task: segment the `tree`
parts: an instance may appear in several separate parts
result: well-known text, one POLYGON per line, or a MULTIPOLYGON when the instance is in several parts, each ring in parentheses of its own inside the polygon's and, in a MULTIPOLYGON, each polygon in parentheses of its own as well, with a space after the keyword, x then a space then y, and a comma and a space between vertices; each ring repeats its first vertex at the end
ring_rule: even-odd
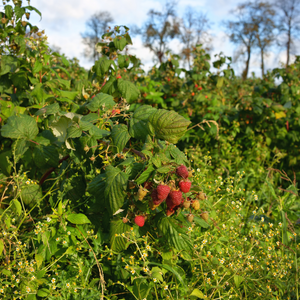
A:
POLYGON ((275 6, 276 6, 280 13, 279 21, 281 25, 280 27, 281 31, 286 33, 286 51, 287 55, 286 66, 290 65, 289 64, 291 51, 291 47, 293 43, 294 38, 300 30, 300 0, 277 0, 273 2, 275 6))
POLYGON ((181 50, 181 54, 183 58, 188 64, 190 69, 191 63, 192 48, 199 44, 207 44, 212 40, 208 33, 208 29, 210 28, 210 23, 208 19, 204 13, 197 13, 192 7, 187 7, 185 14, 181 22, 180 39, 184 45, 183 49, 181 50))
POLYGON ((149 18, 148 19, 141 30, 139 32, 142 36, 143 42, 145 47, 149 48, 155 55, 160 63, 163 63, 165 53, 169 50, 168 43, 177 36, 179 35, 180 31, 180 23, 176 15, 175 8, 177 4, 173 1, 167 1, 162 10, 163 11, 158 11, 151 9, 148 13, 149 18))
POLYGON ((110 13, 111 12, 105 11, 101 11, 97 13, 96 13, 90 17, 90 18, 86 23, 86 25, 88 29, 85 33, 81 34, 83 41, 83 42, 86 46, 84 54, 87 57, 91 59, 89 60, 95 61, 99 59, 100 54, 97 50, 96 48, 96 44, 101 41, 101 37, 105 32, 111 23, 114 22, 113 18, 110 13))
POLYGON ((256 42, 256 38, 257 24, 253 22, 253 11, 251 8, 251 2, 247 2, 239 5, 235 10, 230 11, 235 17, 237 21, 225 21, 224 24, 227 30, 230 40, 234 43, 242 46, 246 52, 247 57, 246 58, 245 68, 242 74, 242 78, 246 79, 248 74, 251 55, 251 53, 256 42))
POLYGON ((262 77, 264 77, 265 70, 264 63, 264 57, 268 49, 276 39, 275 31, 278 25, 275 22, 274 17, 276 13, 270 4, 266 2, 256 2, 250 5, 249 9, 253 10, 252 15, 251 13, 252 17, 253 23, 257 25, 254 27, 256 40, 256 47, 258 47, 260 51, 261 63, 262 77))

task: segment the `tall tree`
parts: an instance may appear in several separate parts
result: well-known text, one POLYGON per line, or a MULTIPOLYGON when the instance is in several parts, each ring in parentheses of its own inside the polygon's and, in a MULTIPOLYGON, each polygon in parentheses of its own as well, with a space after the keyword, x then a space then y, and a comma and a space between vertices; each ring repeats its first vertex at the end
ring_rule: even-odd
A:
POLYGON ((181 21, 180 39, 184 45, 181 51, 182 58, 188 63, 189 69, 191 65, 192 52, 192 48, 199 44, 206 44, 208 45, 211 40, 210 34, 209 36, 208 31, 210 27, 210 23, 208 19, 204 13, 197 13, 194 8, 188 7, 187 6, 184 16, 181 21))
POLYGON ((264 62, 264 58, 267 51, 270 46, 275 42, 276 38, 276 34, 275 32, 277 28, 277 24, 275 22, 275 16, 276 12, 268 2, 258 1, 260 2, 255 2, 249 5, 251 6, 248 8, 254 10, 251 14, 252 18, 252 22, 257 25, 254 27, 255 31, 256 41, 256 45, 260 51, 261 61, 261 65, 262 77, 264 77, 265 69, 264 62))
POLYGON ((253 22, 253 11, 251 8, 251 2, 247 2, 239 5, 236 9, 231 11, 234 16, 236 20, 234 21, 225 21, 224 24, 227 30, 227 32, 231 41, 232 42, 243 47, 246 53, 246 57, 245 68, 243 71, 242 76, 243 79, 246 79, 248 74, 251 56, 253 48, 256 42, 256 38, 257 24, 253 22))
POLYGON ((281 28, 280 26, 281 31, 286 33, 286 42, 285 40, 287 57, 286 66, 288 66, 290 61, 291 48, 293 41, 295 37, 300 31, 300 0, 274 0, 274 4, 278 9, 280 13, 280 20, 281 28))
POLYGON ((101 37, 105 32, 111 23, 114 22, 113 18, 110 13, 111 12, 105 11, 100 11, 100 12, 93 14, 90 18, 86 23, 87 30, 85 33, 81 34, 83 42, 86 45, 84 55, 90 59, 90 60, 94 61, 98 60, 100 55, 96 48, 96 44, 100 42, 101 38, 101 37))
POLYGON ((174 38, 179 35, 180 31, 180 23, 176 15, 176 2, 172 1, 167 1, 163 7, 161 12, 153 9, 148 12, 149 17, 143 27, 139 32, 142 36, 143 41, 144 45, 152 51, 155 55, 160 63, 163 62, 166 51, 170 50, 168 44, 174 38))

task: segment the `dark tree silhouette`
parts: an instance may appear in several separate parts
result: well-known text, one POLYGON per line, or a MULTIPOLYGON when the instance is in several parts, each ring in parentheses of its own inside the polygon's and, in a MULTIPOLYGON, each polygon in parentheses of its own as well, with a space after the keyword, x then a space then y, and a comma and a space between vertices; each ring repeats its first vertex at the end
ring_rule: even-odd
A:
POLYGON ((86 22, 87 30, 85 33, 81 34, 83 42, 84 43, 86 47, 85 48, 84 56, 89 58, 90 60, 95 61, 99 59, 100 53, 97 51, 96 46, 101 40, 101 37, 105 32, 111 23, 114 22, 113 18, 110 13, 111 12, 105 11, 101 11, 97 13, 96 13, 90 17, 90 19, 86 22))

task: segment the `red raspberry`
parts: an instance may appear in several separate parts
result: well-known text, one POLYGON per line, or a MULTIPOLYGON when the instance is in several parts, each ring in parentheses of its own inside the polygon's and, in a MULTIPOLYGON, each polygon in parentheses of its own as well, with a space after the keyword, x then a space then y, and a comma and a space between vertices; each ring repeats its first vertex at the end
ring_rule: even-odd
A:
POLYGON ((174 209, 176 206, 176 204, 174 204, 170 196, 168 196, 166 200, 167 208, 167 210, 174 210, 174 209))
POLYGON ((136 216, 134 220, 135 224, 139 226, 139 227, 143 227, 145 223, 145 217, 143 216, 136 216))
POLYGON ((179 166, 176 170, 176 174, 180 177, 184 178, 184 179, 188 178, 189 174, 187 169, 186 166, 183 165, 179 166))
POLYGON ((169 197, 174 205, 177 206, 181 204, 182 196, 182 195, 181 191, 172 191, 169 193, 169 197))
POLYGON ((165 200, 167 197, 171 189, 169 186, 160 184, 159 186, 158 184, 157 191, 157 198, 160 200, 165 200))
POLYGON ((168 216, 172 215, 175 211, 172 209, 167 209, 166 214, 168 216))
POLYGON ((179 183, 180 190, 184 193, 188 193, 191 187, 191 181, 187 179, 185 180, 181 180, 179 183))

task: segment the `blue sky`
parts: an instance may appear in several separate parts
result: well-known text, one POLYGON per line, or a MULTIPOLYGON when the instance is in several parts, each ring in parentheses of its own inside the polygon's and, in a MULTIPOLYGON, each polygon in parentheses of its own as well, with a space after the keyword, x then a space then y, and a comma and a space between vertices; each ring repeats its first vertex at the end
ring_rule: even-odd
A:
MULTIPOLYGON (((80 64, 86 68, 88 68, 93 64, 83 57, 84 46, 82 43, 81 34, 86 30, 85 23, 89 17, 96 12, 105 10, 111 13, 115 21, 116 25, 125 25, 129 27, 132 23, 141 26, 147 18, 147 12, 151 9, 159 10, 163 1, 153 0, 65 0, 31 0, 30 4, 40 10, 42 14, 42 18, 41 22, 38 15, 33 12, 30 22, 40 28, 45 30, 50 45, 60 46, 61 50, 69 58, 76 57, 80 60, 80 64)), ((213 37, 213 51, 210 53, 212 57, 222 51, 227 56, 233 56, 235 46, 231 44, 221 24, 221 20, 226 20, 230 18, 230 10, 235 8, 241 1, 233 0, 179 0, 178 5, 178 15, 181 16, 188 5, 198 11, 204 12, 213 24, 211 28, 211 33, 213 37)), ((140 58, 144 64, 146 69, 152 65, 153 54, 143 47, 141 39, 138 37, 133 38, 133 46, 129 47, 130 52, 140 58)), ((266 68, 271 68, 278 67, 280 62, 285 60, 284 48, 282 51, 271 52, 266 59, 266 68)), ((254 71, 258 75, 260 75, 260 64, 258 55, 253 55, 250 72, 254 71)), ((242 60, 234 65, 237 75, 241 72, 244 65, 242 60)), ((173 52, 178 52, 178 43, 172 43, 173 52)))

